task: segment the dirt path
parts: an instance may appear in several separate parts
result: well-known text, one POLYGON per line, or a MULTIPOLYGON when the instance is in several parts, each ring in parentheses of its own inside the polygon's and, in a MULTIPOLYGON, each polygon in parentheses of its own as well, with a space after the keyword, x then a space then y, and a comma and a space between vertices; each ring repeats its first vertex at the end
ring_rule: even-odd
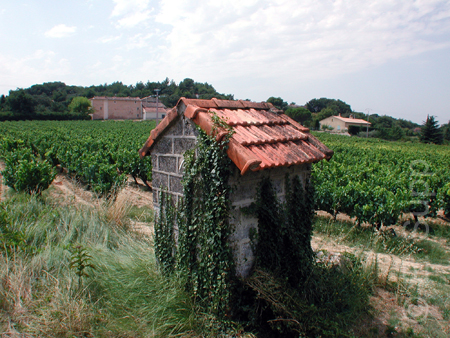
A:
POLYGON ((380 253, 376 253, 373 251, 366 251, 361 248, 347 246, 316 235, 312 239, 311 245, 315 251, 325 250, 330 253, 340 254, 346 252, 352 253, 356 255, 363 255, 366 264, 374 264, 376 261, 380 270, 380 275, 385 277, 392 281, 396 281, 399 274, 411 277, 411 282, 415 282, 422 283, 425 278, 436 273, 443 274, 450 274, 450 266, 430 263, 418 262, 411 256, 402 258, 395 255, 380 253))

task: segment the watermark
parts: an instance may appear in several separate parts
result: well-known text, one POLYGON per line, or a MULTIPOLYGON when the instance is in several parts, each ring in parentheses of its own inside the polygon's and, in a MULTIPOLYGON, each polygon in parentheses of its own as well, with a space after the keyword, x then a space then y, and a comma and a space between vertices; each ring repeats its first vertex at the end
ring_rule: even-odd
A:
MULTIPOLYGON (((412 210, 411 212, 414 217, 414 233, 418 230, 421 225, 425 228, 425 234, 428 235, 430 230, 428 223, 424 221, 420 221, 417 217, 424 217, 429 214, 430 210, 429 202, 431 197, 436 196, 436 193, 431 190, 427 178, 433 174, 430 170, 430 165, 425 160, 415 160, 410 163, 411 175, 411 180, 409 187, 413 199, 409 202, 409 206, 412 210)), ((403 227, 407 228, 411 226, 411 221, 409 220, 403 224, 403 227)))
MULTIPOLYGON (((412 320, 418 322, 424 321, 429 317, 430 307, 428 303, 424 298, 420 297, 415 297, 413 296, 408 298, 408 301, 404 305, 403 314, 403 318, 407 320, 412 320)), ((417 281, 422 277, 419 274, 419 270, 415 270, 413 276, 413 280, 417 281)), ((426 278, 428 277, 422 276, 426 278)))
MULTIPOLYGON (((412 199, 408 204, 409 209, 414 217, 414 227, 413 232, 418 232, 420 225, 424 228, 426 237, 430 232, 430 228, 427 222, 419 220, 419 217, 426 217, 430 212, 430 202, 431 198, 436 196, 436 193, 430 188, 429 181, 427 178, 433 175, 428 162, 423 160, 413 160, 410 165, 411 174, 409 187, 412 199)), ((424 298, 420 297, 410 297, 404 307, 403 314, 403 318, 417 322, 423 321, 428 318, 430 310, 430 306, 424 298)), ((417 281, 426 276, 419 276, 419 271, 415 269, 413 280, 417 281)), ((409 220, 403 224, 404 229, 411 227, 411 221, 409 220)))

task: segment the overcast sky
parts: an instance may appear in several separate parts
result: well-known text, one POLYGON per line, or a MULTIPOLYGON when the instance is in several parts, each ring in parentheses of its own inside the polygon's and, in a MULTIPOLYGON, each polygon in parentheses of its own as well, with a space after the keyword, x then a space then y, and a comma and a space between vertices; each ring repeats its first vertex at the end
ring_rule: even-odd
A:
POLYGON ((120 81, 127 85, 150 81, 163 81, 166 77, 178 83, 188 77, 198 82, 209 82, 219 93, 234 94, 236 99, 266 100, 271 96, 282 97, 285 101, 303 104, 312 99, 323 97, 340 99, 350 104, 353 110, 392 116, 422 123, 428 114, 435 116, 441 124, 450 120, 450 0, 444 0, 248 0, 63 0, 0 0, 0 94, 7 94, 12 90, 46 82, 61 81, 69 85, 89 86, 120 81))

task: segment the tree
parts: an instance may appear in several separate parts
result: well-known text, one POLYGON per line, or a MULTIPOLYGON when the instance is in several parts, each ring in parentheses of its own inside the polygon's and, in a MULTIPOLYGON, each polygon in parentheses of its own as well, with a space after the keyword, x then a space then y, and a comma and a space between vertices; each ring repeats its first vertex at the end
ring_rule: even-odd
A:
POLYGON ((443 136, 440 129, 439 128, 438 121, 434 120, 434 116, 429 116, 428 114, 427 118, 422 127, 421 133, 419 137, 421 142, 425 143, 429 143, 442 144, 443 142, 443 136))
POLYGON ((405 134, 402 128, 397 124, 395 124, 391 129, 389 133, 390 134, 389 136, 391 140, 400 140, 404 135, 405 134))
POLYGON ((7 100, 7 104, 11 110, 14 114, 21 115, 24 117, 30 117, 35 114, 35 109, 34 100, 32 96, 25 93, 24 89, 20 89, 16 91, 10 91, 7 100))
POLYGON ((275 107, 281 110, 285 111, 287 108, 288 107, 288 103, 286 102, 280 97, 274 98, 276 97, 270 97, 266 102, 272 103, 275 107))
POLYGON ((6 98, 5 95, 1 95, 0 100, 0 110, 3 110, 5 106, 6 102, 6 98))
POLYGON ((311 112, 307 109, 302 107, 297 107, 299 108, 288 108, 285 112, 286 116, 287 115, 296 121, 303 125, 307 122, 311 120, 312 120, 312 116, 311 112))
POLYGON ((320 121, 328 117, 330 117, 337 114, 336 113, 332 108, 324 108, 316 115, 316 119, 318 119, 320 121))
POLYGON ((450 141, 450 120, 446 125, 442 127, 444 131, 443 130, 444 140, 450 141))
POLYGON ((88 114, 91 112, 92 108, 90 100, 85 97, 74 97, 68 107, 71 113, 83 115, 84 114, 88 114))
POLYGON ((343 115, 352 113, 351 106, 346 103, 340 100, 324 98, 318 99, 313 99, 306 103, 306 108, 313 113, 317 113, 321 111, 326 108, 330 108, 334 111, 336 115, 339 114, 343 115))

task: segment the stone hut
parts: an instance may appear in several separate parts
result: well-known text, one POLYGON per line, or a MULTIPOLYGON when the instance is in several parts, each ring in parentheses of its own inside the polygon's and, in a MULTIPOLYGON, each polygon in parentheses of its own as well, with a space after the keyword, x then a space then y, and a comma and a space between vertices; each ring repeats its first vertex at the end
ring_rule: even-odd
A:
MULTIPOLYGON (((232 206, 230 222, 235 230, 230 239, 234 254, 237 274, 242 277, 248 277, 254 261, 250 240, 250 229, 257 228, 257 219, 242 212, 241 208, 249 206, 256 198, 256 188, 264 175, 269 175, 276 190, 279 200, 284 200, 284 182, 286 175, 299 175, 303 182, 310 174, 312 163, 331 158, 333 151, 329 149, 309 133, 309 129, 302 126, 269 103, 261 102, 219 100, 214 98, 210 100, 192 99, 181 98, 177 104, 151 133, 148 139, 140 151, 140 157, 151 155, 153 168, 153 200, 155 211, 159 212, 159 192, 163 189, 172 195, 176 203, 183 195, 183 188, 181 182, 183 175, 183 152, 196 146, 197 138, 197 126, 210 135, 213 131, 212 115, 215 114, 232 127, 234 132, 229 142, 227 153, 232 162, 230 181, 233 191, 230 197, 232 206)), ((216 139, 226 136, 226 132, 219 130, 216 134, 216 139)))

